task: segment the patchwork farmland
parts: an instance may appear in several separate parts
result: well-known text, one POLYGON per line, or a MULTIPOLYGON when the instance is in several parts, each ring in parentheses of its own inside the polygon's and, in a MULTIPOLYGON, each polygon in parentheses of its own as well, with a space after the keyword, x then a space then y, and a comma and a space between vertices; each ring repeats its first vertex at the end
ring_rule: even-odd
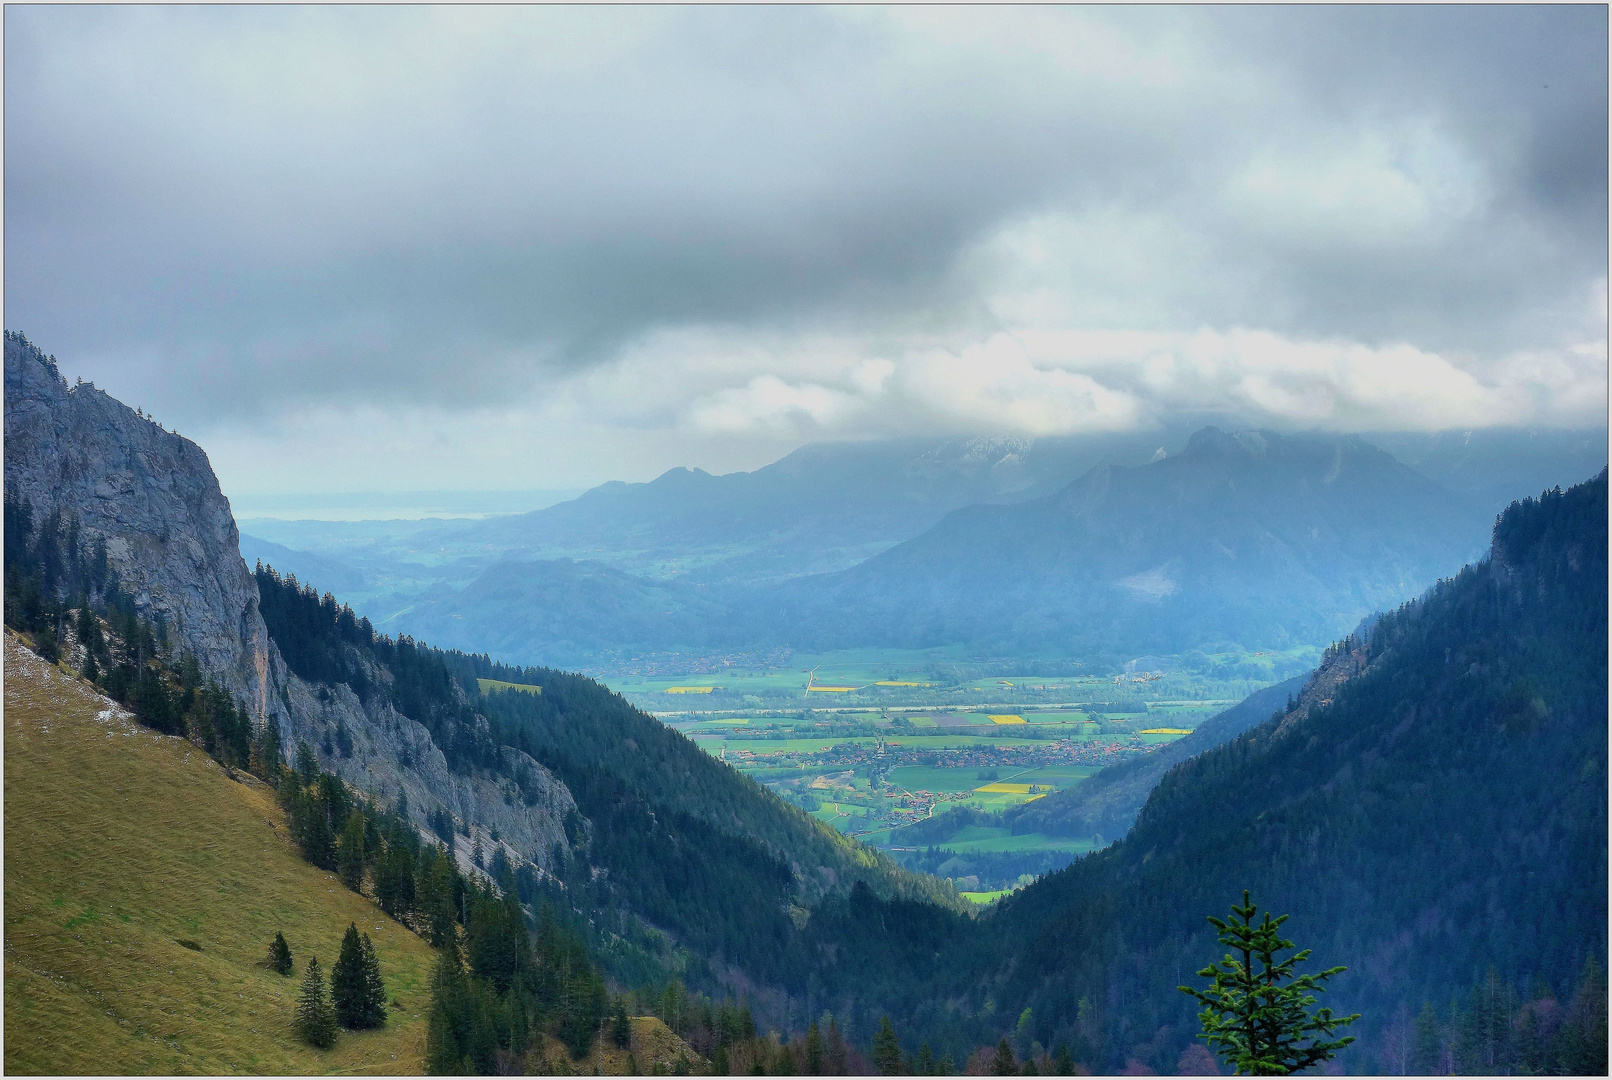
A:
MULTIPOLYGON (((871 650, 822 656, 781 656, 765 668, 707 658, 681 671, 668 659, 634 673, 602 675, 609 686, 691 738, 696 744, 841 831, 901 857, 915 857, 891 833, 957 811, 996 812, 1070 788, 1106 766, 1148 753, 1176 739, 1310 656, 1277 654, 1198 659, 1198 671, 1181 664, 1166 672, 1086 672, 1080 663, 1063 662, 1055 672, 1025 674, 1011 661, 993 662, 995 671, 943 654, 871 650), (1268 677, 1247 678, 1249 664, 1266 664, 1268 677), (1219 661, 1242 675, 1217 675, 1219 661)), ((957 825, 925 859, 941 862, 923 868, 952 878, 961 890, 989 899, 1031 872, 1044 872, 1105 841, 1008 834, 971 823, 974 815, 960 813, 957 825)))

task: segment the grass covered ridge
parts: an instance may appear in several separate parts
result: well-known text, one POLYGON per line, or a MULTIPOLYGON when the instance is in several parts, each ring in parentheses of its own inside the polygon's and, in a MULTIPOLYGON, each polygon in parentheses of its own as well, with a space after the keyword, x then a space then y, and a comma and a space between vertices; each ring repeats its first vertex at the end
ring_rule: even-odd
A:
POLYGON ((427 944, 302 858, 291 845, 272 790, 244 775, 240 783, 190 743, 144 729, 87 685, 22 648, 8 629, 5 644, 5 786, 4 1067, 8 1073, 420 1073, 433 957, 427 944), (331 1051, 319 1051, 296 1040, 293 1019, 301 973, 310 954, 328 971, 349 921, 373 938, 392 1006, 385 1029, 342 1033, 331 1051), (297 973, 285 979, 260 965, 276 930, 284 931, 294 953, 297 973))

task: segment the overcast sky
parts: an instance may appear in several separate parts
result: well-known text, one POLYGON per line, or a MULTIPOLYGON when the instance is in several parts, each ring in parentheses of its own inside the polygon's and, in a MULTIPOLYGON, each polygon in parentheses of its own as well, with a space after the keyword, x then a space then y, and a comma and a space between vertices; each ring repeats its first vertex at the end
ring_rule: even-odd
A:
POLYGON ((809 440, 934 432, 1054 433, 1149 426, 1176 412, 1224 411, 1265 427, 1364 430, 1605 423, 1607 388, 1607 13, 1605 8, 855 9, 756 8, 10 8, 5 11, 5 320, 79 374, 203 444, 230 494, 440 488, 567 488, 656 475, 671 465, 751 469, 809 440))

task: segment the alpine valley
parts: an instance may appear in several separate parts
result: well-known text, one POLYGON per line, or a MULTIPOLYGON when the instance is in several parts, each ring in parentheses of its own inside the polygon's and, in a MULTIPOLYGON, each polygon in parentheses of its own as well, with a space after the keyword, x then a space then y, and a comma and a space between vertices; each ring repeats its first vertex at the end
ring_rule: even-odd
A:
POLYGON ((19 332, 5 334, 5 1068, 10 1072, 858 1073, 1214 1073, 1185 984, 1223 952, 1209 923, 1249 890, 1334 977, 1324 1004, 1359 1018, 1333 1064, 1349 1072, 1603 1073, 1607 1072, 1608 512, 1604 436, 1541 434, 1532 458, 1511 443, 1240 430, 1216 417, 1137 435, 1043 439, 942 439, 809 446, 760 471, 718 477, 680 469, 646 485, 611 484, 529 515, 360 529, 268 522, 244 538, 202 448, 60 368, 19 332), (321 968, 333 978, 339 1033, 317 1039, 321 968))

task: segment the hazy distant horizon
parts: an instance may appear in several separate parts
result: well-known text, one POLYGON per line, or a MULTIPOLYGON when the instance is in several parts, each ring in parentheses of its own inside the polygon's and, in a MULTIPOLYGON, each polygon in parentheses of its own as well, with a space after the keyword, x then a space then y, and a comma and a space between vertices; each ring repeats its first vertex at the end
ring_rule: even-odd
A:
MULTIPOLYGON (((399 522, 433 520, 470 520, 528 513, 570 501, 601 485, 568 489, 480 488, 413 490, 370 489, 340 492, 224 492, 243 531, 251 532, 251 522, 399 522)), ((716 472, 683 462, 641 477, 612 477, 600 483, 645 484, 678 469, 705 471, 715 476, 754 472, 808 447, 824 443, 847 445, 927 441, 912 436, 898 439, 818 440, 806 443, 750 468, 716 472)), ((1420 461, 1405 451, 1423 441, 1415 433, 1369 432, 1356 433, 1420 471, 1432 473, 1442 482, 1451 483, 1451 476, 1438 476, 1438 464, 1420 461)), ((1605 448, 1609 432, 1605 424, 1566 429, 1478 429, 1490 439, 1514 435, 1530 441, 1540 435, 1586 440, 1605 448)), ((1561 462, 1554 468, 1563 474, 1555 482, 1567 485, 1586 478, 1563 468, 1573 456, 1558 445, 1540 449, 1536 456, 1547 460, 1554 454, 1561 462)), ((1159 433, 1162 451, 1178 452, 1184 427, 1178 426, 1174 431, 1159 433)), ((1553 466, 1543 461, 1533 464, 1533 474, 1549 473, 1553 466)), ((1451 468, 1449 445, 1439 450, 1443 468, 1451 468)), ((1426 433, 1426 441, 1458 434, 1469 436, 1474 433, 1426 433)), ((1219 418, 1194 418, 1191 428, 1213 423, 1219 418)), ((1284 433, 1325 432, 1323 428, 1294 429, 1284 433)), ((1217 425, 1233 431, 1245 430, 1222 420, 1217 425)), ((1593 471, 1589 454, 1580 464, 1593 471)), ((1512 462, 1519 472, 1529 471, 1521 462, 1512 462)), ((1518 498, 1532 492, 1518 488, 1518 498)), ((1012 438, 998 434, 978 437, 1012 438)))
POLYGON ((244 493, 231 497, 232 510, 239 524, 257 520, 318 520, 341 521, 383 520, 420 520, 432 518, 477 518, 534 511, 577 497, 586 489, 446 489, 421 491, 383 490, 314 493, 244 493))

